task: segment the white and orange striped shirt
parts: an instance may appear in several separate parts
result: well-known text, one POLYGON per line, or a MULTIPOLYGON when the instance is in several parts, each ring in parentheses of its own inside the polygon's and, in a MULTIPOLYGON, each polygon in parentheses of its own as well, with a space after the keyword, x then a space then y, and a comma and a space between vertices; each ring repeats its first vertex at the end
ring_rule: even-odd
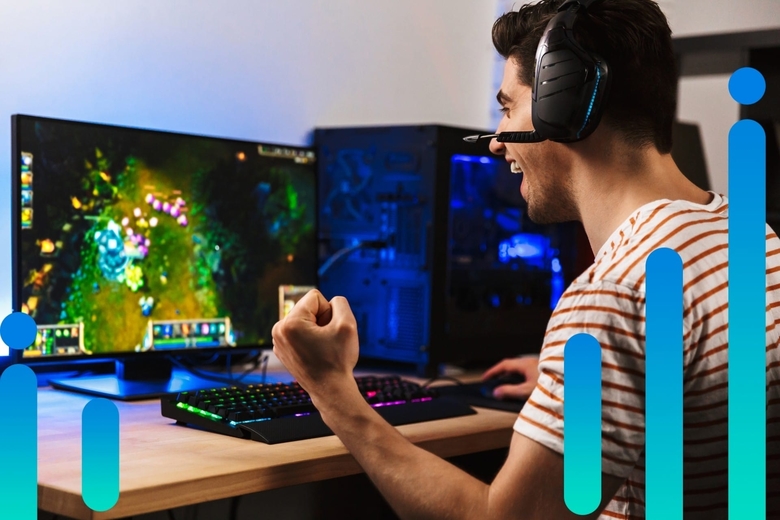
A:
MULTIPOLYGON (((613 233, 595 257, 594 264, 573 282, 562 296, 550 320, 540 357, 538 384, 514 425, 516 431, 558 452, 563 453, 564 346, 569 338, 580 331, 592 334, 602 346, 602 472, 627 479, 599 518, 645 518, 645 399, 645 261, 652 251, 662 246, 676 250, 683 260, 684 306, 684 399, 684 506, 686 519, 704 518, 711 520, 727 517, 727 356, 728 206, 726 198, 712 192, 713 200, 705 206, 683 201, 660 200, 640 207, 613 233)), ((767 518, 780 518, 780 344, 780 239, 767 225, 766 367, 767 401, 767 518)))

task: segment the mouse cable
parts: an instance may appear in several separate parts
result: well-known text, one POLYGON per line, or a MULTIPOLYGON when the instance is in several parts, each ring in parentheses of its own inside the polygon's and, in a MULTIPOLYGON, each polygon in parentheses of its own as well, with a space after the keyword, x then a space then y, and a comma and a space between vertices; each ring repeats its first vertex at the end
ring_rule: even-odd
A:
POLYGON ((463 382, 455 378, 450 376, 438 375, 430 379, 420 387, 427 388, 431 384, 439 380, 445 380, 454 382, 458 385, 463 385, 463 382))

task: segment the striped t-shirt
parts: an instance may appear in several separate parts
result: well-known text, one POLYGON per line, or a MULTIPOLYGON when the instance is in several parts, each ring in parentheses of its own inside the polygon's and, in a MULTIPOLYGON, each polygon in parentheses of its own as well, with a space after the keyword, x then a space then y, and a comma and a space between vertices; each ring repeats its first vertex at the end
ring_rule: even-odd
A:
MULTIPOLYGON (((514 425, 516 431, 558 452, 563 453, 564 346, 571 336, 582 331, 593 335, 602 345, 602 471, 626 479, 600 518, 645 518, 645 394, 645 260, 654 249, 665 246, 678 252, 683 262, 684 316, 683 320, 684 410, 684 506, 686 519, 704 518, 711 520, 727 517, 727 360, 728 205, 726 198, 712 192, 713 200, 704 206, 685 201, 659 200, 640 207, 613 233, 595 257, 593 265, 573 282, 562 296, 550 320, 540 357, 538 384, 514 425)), ((766 248, 767 254, 766 341, 768 518, 780 518, 780 349, 778 343, 780 316, 780 239, 767 225, 766 248)))

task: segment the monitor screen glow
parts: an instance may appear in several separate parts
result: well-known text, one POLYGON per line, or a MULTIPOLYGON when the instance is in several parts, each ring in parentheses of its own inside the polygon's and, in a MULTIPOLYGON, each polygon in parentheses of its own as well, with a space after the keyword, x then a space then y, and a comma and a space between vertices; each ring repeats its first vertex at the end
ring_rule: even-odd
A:
POLYGON ((14 310, 32 314, 39 327, 37 342, 24 352, 24 358, 100 355, 182 349, 271 346, 270 329, 278 319, 280 285, 316 285, 316 206, 315 155, 312 149, 21 116, 14 116, 15 213, 14 310))

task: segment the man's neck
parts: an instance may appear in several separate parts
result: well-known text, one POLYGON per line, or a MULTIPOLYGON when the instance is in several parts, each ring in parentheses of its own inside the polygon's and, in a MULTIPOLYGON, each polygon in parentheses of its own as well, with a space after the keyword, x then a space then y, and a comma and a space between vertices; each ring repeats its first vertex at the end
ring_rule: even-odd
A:
POLYGON ((602 157, 583 161, 577 176, 576 195, 580 216, 595 256, 616 229, 633 213, 642 206, 661 199, 686 200, 699 204, 707 204, 712 198, 711 194, 698 188, 682 174, 669 154, 661 155, 654 148, 628 155, 614 152, 602 157))

